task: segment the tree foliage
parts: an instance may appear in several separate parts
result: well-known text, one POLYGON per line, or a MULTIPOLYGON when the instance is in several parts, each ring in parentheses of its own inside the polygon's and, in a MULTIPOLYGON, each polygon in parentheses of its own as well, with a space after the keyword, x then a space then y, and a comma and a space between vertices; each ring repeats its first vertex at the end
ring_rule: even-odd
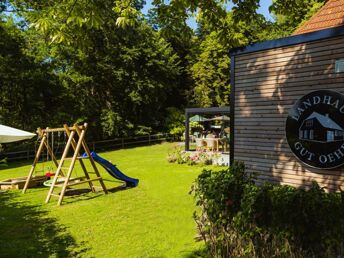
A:
POLYGON ((59 105, 60 98, 58 93, 61 89, 48 63, 40 62, 36 62, 34 57, 31 56, 26 48, 25 36, 23 32, 17 27, 12 19, 6 19, 8 21, 0 20, 0 100, 1 104, 0 111, 0 119, 1 123, 23 128, 33 129, 33 125, 41 124, 45 120, 50 121, 54 118, 48 115, 59 105))
POLYGON ((285 16, 285 20, 294 30, 298 26, 302 24, 302 22, 310 18, 327 0, 287 0, 283 1, 279 0, 280 1, 274 1, 270 8, 270 11, 276 14, 285 16))
POLYGON ((204 107, 219 106, 224 106, 229 104, 229 68, 230 58, 227 49, 219 41, 216 32, 212 32, 201 42, 199 52, 195 61, 196 61, 191 67, 191 72, 195 85, 193 91, 193 102, 198 106, 204 107))
MULTIPOLYGON (((89 6, 79 1, 43 1, 39 3, 35 1, 15 1, 15 5, 20 11, 30 26, 23 31, 17 30, 24 36, 25 40, 18 39, 18 48, 22 48, 24 52, 33 52, 36 58, 32 58, 33 65, 25 64, 24 67, 30 67, 30 75, 36 72, 48 81, 38 85, 47 86, 54 81, 61 91, 50 91, 54 96, 47 96, 51 103, 58 102, 60 106, 50 113, 50 117, 56 119, 56 123, 68 123, 88 121, 93 125, 94 130, 93 135, 97 137, 102 137, 126 135, 141 131, 146 126, 148 132, 150 127, 161 131, 163 115, 173 91, 176 87, 180 71, 178 57, 168 43, 156 33, 143 21, 137 19, 135 26, 118 26, 118 14, 111 9, 112 1, 91 1, 89 6), (51 69, 46 71, 38 70, 40 65, 51 69), (38 38, 42 38, 34 45, 30 44, 38 38), (93 14, 89 15, 92 9, 98 11, 93 14), (102 20, 96 18, 101 13, 102 20)), ((31 116, 30 121, 31 127, 52 125, 50 118, 34 121, 31 116)), ((34 96, 35 92, 27 92, 28 88, 16 82, 19 89, 26 92, 22 94, 31 100, 34 96)), ((41 118, 41 114, 30 108, 15 107, 14 110, 31 111, 41 118)), ((44 111, 50 111, 43 105, 33 98, 33 102, 44 111)), ((48 98, 37 91, 37 96, 42 96, 43 101, 48 98)), ((31 102, 18 99, 21 104, 31 102)), ((132 8, 139 8, 139 1, 132 8)), ((12 121, 23 120, 19 116, 12 121)), ((16 50, 8 50, 10 54, 16 50)), ((4 68, 13 66, 6 64, 4 68)), ((16 66, 13 70, 21 70, 16 66)), ((29 83, 27 77, 24 82, 29 83)))
POLYGON ((283 0, 285 1, 279 0, 275 0, 271 6, 270 11, 276 15, 277 25, 281 30, 280 31, 282 34, 282 36, 286 36, 293 32, 295 29, 301 25, 307 20, 317 11, 322 7, 326 0, 283 0))
POLYGON ((288 35, 323 4, 324 0, 275 0, 270 8, 276 20, 270 22, 257 12, 260 0, 222 0, 200 1, 173 0, 169 1, 155 0, 148 16, 144 16, 141 10, 146 1, 140 0, 63 0, 59 1, 47 0, 0 0, 0 99, 2 104, 0 108, 0 119, 3 123, 32 130, 39 126, 57 126, 61 124, 87 121, 93 125, 93 137, 101 138, 172 129, 164 121, 172 109, 175 113, 187 106, 220 106, 229 104, 230 80, 230 66, 229 49, 268 39, 273 39, 288 35), (197 30, 190 28, 187 23, 191 16, 199 23, 197 30), (234 8, 228 9, 230 3, 234 8))

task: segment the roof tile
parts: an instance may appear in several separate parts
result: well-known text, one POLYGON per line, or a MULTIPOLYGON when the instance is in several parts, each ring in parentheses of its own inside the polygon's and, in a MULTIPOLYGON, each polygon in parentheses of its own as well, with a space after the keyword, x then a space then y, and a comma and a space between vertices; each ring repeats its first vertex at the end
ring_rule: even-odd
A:
POLYGON ((302 34, 312 32, 329 28, 338 27, 344 25, 344 0, 329 0, 322 8, 307 21, 292 34, 295 35, 302 34))

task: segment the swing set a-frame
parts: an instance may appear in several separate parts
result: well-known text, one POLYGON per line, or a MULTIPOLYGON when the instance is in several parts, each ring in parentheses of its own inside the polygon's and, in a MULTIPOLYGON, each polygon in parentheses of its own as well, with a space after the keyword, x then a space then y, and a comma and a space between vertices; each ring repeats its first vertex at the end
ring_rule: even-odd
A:
POLYGON ((56 167, 56 171, 53 179, 45 202, 48 203, 52 197, 58 197, 58 205, 61 205, 67 190, 72 186, 83 184, 88 184, 92 192, 97 192, 96 189, 101 188, 107 195, 107 189, 93 159, 89 148, 86 142, 85 137, 87 127, 87 123, 81 125, 74 124, 74 126, 70 127, 66 125, 62 128, 48 128, 44 129, 38 128, 37 131, 38 135, 41 140, 28 176, 22 193, 26 192, 33 177, 37 165, 45 148, 56 167), (47 133, 64 132, 67 136, 67 141, 60 161, 58 161, 49 143, 47 133), (81 167, 84 174, 84 176, 78 177, 71 177, 77 161, 79 161, 81 167), (93 171, 91 172, 87 171, 84 161, 86 158, 90 161, 93 171), (59 194, 55 193, 56 188, 62 188, 59 194), (99 181, 100 186, 93 185, 95 181, 99 181), (72 157, 68 157, 69 153, 73 153, 72 157), (66 165, 66 161, 70 161, 70 165, 66 165), (94 174, 93 179, 89 174, 94 174), (86 153, 83 155, 79 154, 81 153, 86 153))

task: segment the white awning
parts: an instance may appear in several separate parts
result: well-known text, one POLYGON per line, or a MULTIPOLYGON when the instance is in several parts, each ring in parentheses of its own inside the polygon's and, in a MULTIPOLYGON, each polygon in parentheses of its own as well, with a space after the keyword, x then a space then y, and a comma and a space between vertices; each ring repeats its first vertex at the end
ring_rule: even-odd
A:
POLYGON ((0 125, 0 143, 6 143, 19 141, 33 138, 33 137, 37 135, 35 134, 21 130, 6 126, 2 125, 0 125))

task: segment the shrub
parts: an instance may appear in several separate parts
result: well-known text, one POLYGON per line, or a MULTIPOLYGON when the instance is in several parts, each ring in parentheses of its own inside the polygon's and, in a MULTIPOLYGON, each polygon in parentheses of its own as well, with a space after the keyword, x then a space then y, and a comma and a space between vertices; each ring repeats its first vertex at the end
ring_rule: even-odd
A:
POLYGON ((204 126, 198 122, 190 122, 189 125, 190 130, 190 134, 194 133, 192 132, 197 132, 201 133, 204 129, 204 126))
POLYGON ((205 169, 195 182, 192 192, 196 199, 197 205, 202 209, 194 215, 200 236, 205 242, 211 257, 342 257, 344 253, 344 193, 327 193, 314 182, 310 189, 306 190, 287 186, 267 184, 258 187, 248 175, 244 173, 244 164, 236 163, 228 169, 216 172, 205 169))
MULTIPOLYGON (((166 115, 164 123, 164 126, 170 134, 178 139, 184 140, 185 139, 183 135, 185 134, 185 117, 184 110, 181 110, 174 107, 168 107, 166 110, 166 115)), ((192 122, 192 120, 189 124, 189 130, 190 128, 189 134, 191 134, 191 136, 194 132, 198 132, 201 133, 204 129, 203 125, 198 122, 192 122)))
POLYGON ((143 126, 144 125, 140 125, 135 129, 134 134, 137 136, 143 136, 151 134, 152 132, 153 131, 151 127, 143 126))
POLYGON ((5 158, 3 159, 1 159, 0 162, 0 167, 7 167, 7 159, 5 158))
POLYGON ((178 126, 180 127, 175 127, 171 129, 170 128, 169 134, 173 135, 171 136, 178 138, 176 139, 181 139, 181 137, 183 134, 185 130, 185 127, 183 126, 178 126))
POLYGON ((183 134, 185 130, 184 123, 185 116, 183 110, 178 109, 174 107, 168 107, 166 110, 166 115, 164 123, 164 127, 166 128, 169 133, 175 137, 180 138, 183 134))

